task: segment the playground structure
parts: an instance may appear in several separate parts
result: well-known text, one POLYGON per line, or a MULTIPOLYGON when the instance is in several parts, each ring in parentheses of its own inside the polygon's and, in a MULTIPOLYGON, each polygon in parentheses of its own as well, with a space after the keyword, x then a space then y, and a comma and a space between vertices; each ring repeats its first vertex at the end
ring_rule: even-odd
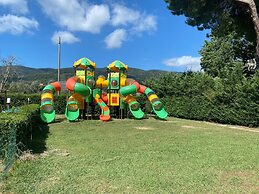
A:
MULTIPOLYGON (((65 113, 66 118, 70 121, 74 121, 79 118, 92 119, 99 115, 99 119, 103 121, 108 121, 112 118, 125 118, 128 114, 128 110, 135 119, 142 119, 145 115, 135 97, 136 93, 145 94, 150 102, 153 110, 159 119, 165 119, 168 115, 158 97, 152 89, 140 84, 134 79, 127 78, 127 74, 128 66, 122 62, 117 60, 107 66, 107 71, 108 75, 107 78, 100 74, 95 82, 95 72, 96 64, 87 58, 81 58, 73 64, 74 70, 74 76, 68 79, 66 83, 66 88, 70 91, 70 96, 67 101, 65 113), (96 107, 98 104, 99 110, 96 107)), ((55 112, 53 109, 53 94, 61 89, 58 87, 56 82, 47 86, 43 89, 41 110, 42 120, 48 123, 53 122, 55 117, 55 112)))
POLYGON ((55 119, 54 101, 54 93, 55 93, 61 90, 61 86, 59 82, 55 82, 48 85, 43 88, 43 93, 42 91, 41 98, 40 113, 42 121, 47 122, 45 123, 50 123, 54 121, 55 119))
POLYGON ((106 101, 104 94, 99 88, 95 88, 95 83, 94 76, 96 66, 94 62, 86 58, 82 58, 75 62, 73 66, 74 68, 75 75, 67 80, 66 85, 67 89, 72 93, 73 93, 69 98, 67 102, 65 113, 66 117, 69 121, 73 121, 80 117, 83 113, 83 118, 85 118, 87 113, 87 119, 89 114, 91 115, 91 118, 93 118, 95 114, 95 106, 97 103, 101 110, 100 117, 99 115, 100 120, 105 121, 110 120, 110 111, 103 99, 106 101))

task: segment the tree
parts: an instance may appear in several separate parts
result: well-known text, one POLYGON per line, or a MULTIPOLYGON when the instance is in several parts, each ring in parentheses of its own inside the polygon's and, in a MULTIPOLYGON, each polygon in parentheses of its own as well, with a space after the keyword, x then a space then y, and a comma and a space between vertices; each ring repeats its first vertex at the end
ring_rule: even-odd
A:
POLYGON ((15 70, 14 72, 13 65, 17 64, 16 63, 16 57, 12 56, 10 57, 1 59, 1 67, 2 65, 1 69, 3 69, 2 72, 1 77, 2 79, 0 81, 0 92, 6 91, 7 89, 7 84, 10 78, 14 76, 15 74, 15 70))
POLYGON ((251 50, 251 42, 248 42, 246 39, 237 37, 235 32, 230 34, 223 37, 218 37, 212 36, 210 41, 206 41, 203 47, 200 51, 201 57, 202 55, 201 62, 201 66, 204 71, 213 77, 227 78, 232 71, 236 70, 237 65, 242 66, 246 75, 251 75, 254 73, 252 68, 249 66, 247 66, 247 61, 252 58, 253 54, 251 50))
MULTIPOLYGON (((257 59, 259 55, 259 19, 256 5, 259 4, 259 0, 191 0, 164 0, 168 3, 168 7, 174 15, 183 15, 187 17, 186 23, 192 26, 197 26, 198 30, 208 29, 212 29, 212 32, 219 32, 227 30, 234 31, 238 32, 241 36, 245 35, 256 43, 256 50, 255 48, 257 59)), ((224 32, 221 34, 225 34, 224 32)), ((216 34, 214 33, 214 37, 216 34)))

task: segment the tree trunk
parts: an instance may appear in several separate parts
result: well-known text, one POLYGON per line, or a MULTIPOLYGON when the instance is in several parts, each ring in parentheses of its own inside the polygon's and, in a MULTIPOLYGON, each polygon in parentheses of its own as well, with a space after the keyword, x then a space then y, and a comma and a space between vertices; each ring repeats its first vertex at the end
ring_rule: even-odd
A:
POLYGON ((248 5, 250 10, 252 19, 254 24, 254 27, 256 35, 256 55, 257 61, 258 63, 259 55, 259 19, 257 11, 256 5, 254 0, 233 0, 235 1, 246 4, 247 5, 248 5))

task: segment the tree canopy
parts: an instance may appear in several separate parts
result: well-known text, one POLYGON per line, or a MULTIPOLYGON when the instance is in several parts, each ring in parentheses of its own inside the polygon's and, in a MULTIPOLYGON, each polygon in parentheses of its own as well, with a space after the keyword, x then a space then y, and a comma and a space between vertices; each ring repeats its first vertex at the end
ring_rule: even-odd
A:
POLYGON ((168 7, 174 15, 183 15, 187 18, 186 21, 187 25, 196 26, 199 30, 210 29, 212 30, 212 36, 222 37, 235 31, 239 37, 245 36, 248 40, 254 42, 257 47, 257 57, 259 54, 259 22, 256 5, 259 5, 259 0, 191 0, 164 0, 168 3, 168 7))

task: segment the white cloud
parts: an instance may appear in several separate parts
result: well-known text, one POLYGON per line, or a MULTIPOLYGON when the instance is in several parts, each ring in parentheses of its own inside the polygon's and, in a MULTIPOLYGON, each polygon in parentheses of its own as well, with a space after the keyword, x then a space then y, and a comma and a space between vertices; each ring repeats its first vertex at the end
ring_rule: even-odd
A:
POLYGON ((110 15, 109 8, 106 4, 96 5, 91 5, 86 3, 79 0, 38 0, 38 1, 42 8, 45 14, 49 17, 60 26, 66 28, 71 31, 83 31, 93 33, 99 33, 102 27, 110 21, 110 15))
POLYGON ((156 30, 157 23, 156 18, 155 16, 146 14, 147 13, 142 13, 139 11, 134 10, 118 4, 117 4, 113 6, 111 22, 113 26, 119 26, 121 25, 128 26, 130 27, 132 32, 137 33, 135 32, 139 33, 147 31, 149 32, 155 30, 156 30))
POLYGON ((129 23, 134 23, 139 20, 140 16, 140 12, 134 10, 118 4, 117 4, 113 7, 112 14, 113 14, 111 20, 113 26, 124 25, 131 24, 129 23))
POLYGON ((17 13, 21 13, 23 14, 28 13, 28 9, 27 0, 0 0, 0 6, 4 6, 9 8, 13 11, 11 12, 17 13))
POLYGON ((114 31, 105 38, 105 42, 108 49, 120 48, 123 42, 126 41, 127 37, 127 33, 125 29, 117 29, 114 31))
POLYGON ((145 17, 134 26, 133 29, 135 31, 138 33, 147 31, 149 32, 155 30, 156 30, 157 23, 156 18, 155 16, 149 15, 145 17))
POLYGON ((122 46, 122 43, 126 41, 128 37, 132 37, 131 38, 137 35, 141 35, 145 32, 150 32, 156 30, 157 23, 156 18, 156 17, 152 15, 148 15, 137 10, 132 9, 124 6, 122 5, 116 4, 112 6, 112 14, 110 22, 111 22, 112 26, 117 27, 122 26, 126 29, 121 29, 121 28, 116 30, 110 34, 105 38, 106 47, 110 49, 118 48, 122 46))
POLYGON ((54 44, 57 44, 58 42, 59 37, 61 37, 61 42, 64 43, 73 44, 71 43, 79 42, 80 40, 80 39, 74 36, 71 32, 65 31, 57 31, 59 32, 55 32, 52 37, 51 39, 54 44))
POLYGON ((176 58, 171 58, 164 61, 163 64, 168 65, 166 66, 179 67, 184 67, 188 70, 197 71, 201 70, 200 61, 201 57, 184 56, 176 58))
POLYGON ((121 28, 116 30, 107 36, 104 41, 108 49, 118 48, 127 40, 127 36, 132 38, 137 35, 141 35, 146 32, 150 32, 155 30, 157 25, 156 17, 152 15, 133 9, 127 7, 122 5, 116 4, 109 4, 105 3, 101 4, 91 3, 87 3, 90 1, 74 0, 37 0, 46 16, 48 17, 60 27, 64 30, 72 32, 79 31, 94 33, 100 33, 102 29, 105 25, 110 25, 114 28, 121 28))
POLYGON ((24 32, 31 32, 32 29, 37 29, 39 24, 38 23, 35 19, 30 19, 26 17, 21 17, 8 14, 10 15, 5 15, 0 17, 0 33, 8 32, 12 34, 20 34, 24 32))

